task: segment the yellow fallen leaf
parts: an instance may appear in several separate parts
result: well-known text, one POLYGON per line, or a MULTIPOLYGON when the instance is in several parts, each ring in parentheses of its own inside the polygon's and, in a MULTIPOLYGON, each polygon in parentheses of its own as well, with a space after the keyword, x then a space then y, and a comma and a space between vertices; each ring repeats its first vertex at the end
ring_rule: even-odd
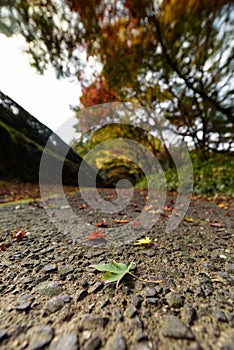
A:
POLYGON ((193 218, 189 217, 185 217, 184 220, 184 221, 189 222, 194 222, 195 220, 193 218))
POLYGON ((130 221, 126 219, 113 219, 113 222, 118 223, 127 223, 130 221))
POLYGON ((147 237, 138 240, 133 244, 136 245, 148 245, 152 243, 152 239, 151 241, 150 237, 146 236, 147 237))
POLYGON ((217 206, 219 206, 219 208, 225 208, 226 205, 223 203, 221 203, 217 206))

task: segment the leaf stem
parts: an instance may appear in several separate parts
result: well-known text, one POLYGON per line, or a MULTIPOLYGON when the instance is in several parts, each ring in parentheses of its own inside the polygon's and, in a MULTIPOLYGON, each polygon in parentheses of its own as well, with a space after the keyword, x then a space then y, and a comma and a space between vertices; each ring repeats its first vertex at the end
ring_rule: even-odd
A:
POLYGON ((162 280, 158 280, 154 281, 156 280, 151 280, 143 279, 137 276, 131 272, 128 271, 128 275, 129 274, 133 277, 142 282, 151 283, 149 282, 153 283, 157 283, 158 284, 163 282, 162 280))

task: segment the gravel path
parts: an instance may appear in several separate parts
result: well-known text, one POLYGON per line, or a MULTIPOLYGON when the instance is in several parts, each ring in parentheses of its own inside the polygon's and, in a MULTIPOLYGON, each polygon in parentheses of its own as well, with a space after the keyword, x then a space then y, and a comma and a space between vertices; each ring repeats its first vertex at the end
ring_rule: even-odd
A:
MULTIPOLYGON (((165 227, 173 200, 169 197, 166 210, 159 221, 148 233, 154 243, 148 247, 137 247, 132 243, 120 245, 107 245, 103 242, 89 245, 73 241, 69 235, 65 236, 57 230, 49 220, 45 211, 37 201, 25 204, 5 205, 0 207, 1 239, 6 245, 6 251, 1 251, 0 268, 0 288, 1 298, 0 321, 0 349, 5 350, 35 349, 66 350, 128 350, 174 350, 185 350, 212 349, 229 350, 234 349, 234 263, 233 259, 234 243, 234 211, 229 208, 221 208, 213 203, 197 200, 192 202, 186 216, 194 220, 183 221, 175 231, 166 234, 165 227), (131 277, 126 277, 120 284, 119 290, 114 284, 103 284, 100 278, 102 274, 90 267, 91 264, 113 260, 127 263, 134 262, 134 273, 143 278, 153 280, 163 279, 161 284, 140 282, 131 277), (13 240, 11 232, 17 228, 28 232, 23 238, 13 240)), ((78 212, 88 220, 98 222, 102 217, 87 207, 78 212)), ((135 204, 119 214, 119 220, 134 218, 138 211, 135 204)), ((120 232, 124 232, 124 223, 114 223, 110 215, 106 219, 106 224, 115 227, 119 225, 120 232)), ((83 203, 79 195, 73 195, 71 201, 78 209, 83 203)))

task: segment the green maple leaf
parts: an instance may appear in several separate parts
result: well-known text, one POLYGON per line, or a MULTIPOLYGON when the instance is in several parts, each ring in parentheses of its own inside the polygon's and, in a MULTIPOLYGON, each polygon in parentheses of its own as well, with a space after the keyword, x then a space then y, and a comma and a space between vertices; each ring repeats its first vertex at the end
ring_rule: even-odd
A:
POLYGON ((119 284, 123 277, 127 274, 129 274, 135 278, 143 282, 149 282, 160 283, 163 281, 151 281, 142 279, 138 277, 132 273, 130 271, 131 268, 133 263, 131 262, 128 266, 124 263, 119 263, 115 261, 111 262, 113 263, 95 264, 90 266, 93 267, 99 271, 104 272, 105 272, 102 277, 102 280, 106 282, 106 283, 117 282, 117 289, 119 286, 119 284))
POLYGON ((117 281, 117 288, 118 288, 120 280, 127 274, 130 273, 129 271, 132 265, 132 263, 130 263, 127 267, 127 265, 123 263, 119 263, 115 261, 111 262, 113 263, 91 265, 93 266, 92 267, 96 268, 98 271, 105 272, 103 276, 102 275, 102 280, 106 281, 108 283, 117 281))

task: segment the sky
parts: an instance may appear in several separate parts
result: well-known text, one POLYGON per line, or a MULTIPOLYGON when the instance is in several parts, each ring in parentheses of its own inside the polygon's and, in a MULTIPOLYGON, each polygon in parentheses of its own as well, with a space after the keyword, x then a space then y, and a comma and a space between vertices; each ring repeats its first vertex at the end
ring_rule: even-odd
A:
POLYGON ((26 47, 24 38, 18 35, 10 38, 0 34, 0 90, 11 98, 36 118, 55 132, 62 129, 62 124, 74 116, 74 112, 70 108, 70 106, 77 106, 79 102, 79 98, 81 91, 79 84, 73 80, 69 79, 58 80, 52 67, 48 69, 44 75, 40 75, 29 63, 29 57, 22 50, 26 47))

